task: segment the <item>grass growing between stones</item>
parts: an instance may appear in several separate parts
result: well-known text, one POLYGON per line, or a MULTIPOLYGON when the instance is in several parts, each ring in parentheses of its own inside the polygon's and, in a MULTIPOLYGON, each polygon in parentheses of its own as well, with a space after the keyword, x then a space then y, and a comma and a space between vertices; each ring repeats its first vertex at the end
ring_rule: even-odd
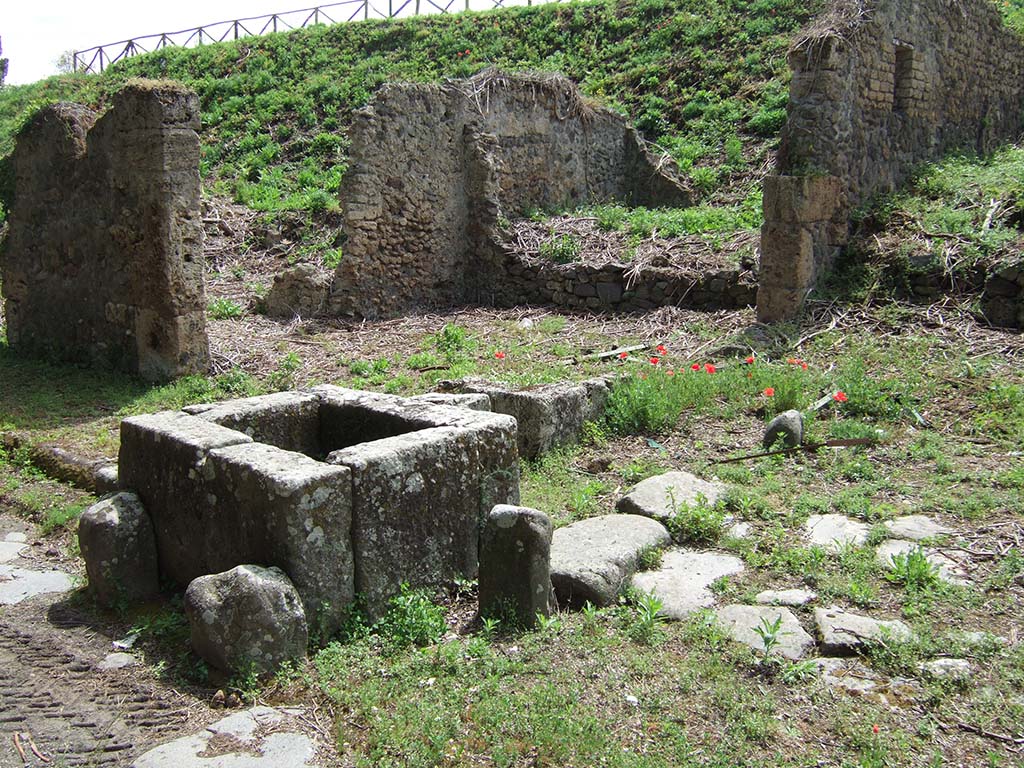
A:
MULTIPOLYGON (((522 499, 562 524, 610 511, 622 492, 651 473, 683 468, 730 485, 722 512, 752 525, 749 536, 697 545, 724 548, 742 558, 747 569, 716 586, 717 602, 750 602, 760 590, 800 587, 818 592, 818 602, 881 618, 899 618, 916 630, 918 643, 879 645, 866 660, 878 673, 911 677, 920 688, 914 700, 888 707, 872 696, 852 697, 825 687, 807 664, 764 664, 762 656, 725 640, 702 613, 683 623, 656 622, 637 601, 555 617, 536 632, 516 634, 475 622, 471 586, 448 595, 436 611, 421 601, 409 613, 434 627, 423 647, 392 643, 384 626, 329 643, 310 662, 251 694, 272 702, 316 700, 344 757, 352 765, 694 765, 1014 765, 1016 744, 989 735, 1018 739, 1024 711, 1020 653, 1024 519, 1022 502, 1024 423, 1018 412, 1023 352, 1018 338, 987 329, 949 307, 901 307, 898 325, 891 308, 844 313, 785 337, 750 350, 729 333, 750 321, 743 313, 712 316, 665 310, 639 319, 477 310, 346 328, 274 325, 262 319, 211 321, 215 351, 228 349, 237 370, 157 388, 68 367, 33 363, 2 350, 0 401, 3 422, 35 439, 98 452, 97 433, 110 433, 101 452, 115 454, 118 416, 270 389, 284 375, 300 386, 323 381, 415 393, 454 373, 528 381, 552 377, 578 379, 604 373, 663 386, 632 390, 636 398, 663 397, 672 385, 688 398, 673 417, 649 431, 614 430, 610 422, 590 426, 584 444, 523 465, 522 499), (917 580, 912 589, 877 562, 875 547, 889 536, 884 523, 910 513, 927 514, 953 530, 944 540, 924 542, 960 557, 972 582, 968 587, 917 580), (876 436, 872 445, 719 464, 712 461, 758 451, 764 424, 784 404, 804 408, 827 396, 831 399, 809 424, 811 437, 876 436), (867 542, 835 548, 812 545, 803 537, 808 517, 838 513, 866 524, 867 542), (970 660, 975 678, 965 685, 927 680, 917 665, 941 653, 970 660), (244 321, 254 323, 266 340, 244 354, 226 345, 244 321), (585 357, 637 343, 646 346, 622 359, 585 357), (963 629, 991 633, 970 643, 957 634, 963 629)), ((153 644, 145 654, 169 676, 196 684, 198 667, 153 644)), ((42 500, 50 490, 30 467, 16 466, 17 492, 42 500)), ((813 629, 812 606, 793 610, 808 631, 813 629)))

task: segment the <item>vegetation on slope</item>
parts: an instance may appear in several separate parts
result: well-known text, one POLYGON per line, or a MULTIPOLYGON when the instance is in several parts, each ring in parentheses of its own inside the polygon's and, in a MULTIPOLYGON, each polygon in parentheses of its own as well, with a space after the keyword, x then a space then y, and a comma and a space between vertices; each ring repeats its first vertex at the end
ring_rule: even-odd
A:
MULTIPOLYGON (((732 199, 747 197, 751 176, 765 165, 770 144, 785 119, 788 71, 785 54, 795 30, 810 18, 820 0, 602 0, 591 2, 326 26, 192 49, 168 49, 119 63, 100 76, 63 76, 31 85, 0 89, 0 156, 10 153, 17 128, 34 109, 59 99, 73 99, 100 107, 128 77, 168 77, 184 81, 199 92, 204 130, 202 171, 213 190, 259 210, 332 210, 347 158, 345 130, 353 111, 367 103, 375 89, 388 80, 432 81, 470 75, 488 66, 517 70, 559 71, 580 83, 586 94, 629 115, 649 139, 658 141, 706 193, 725 192, 732 199)), ((8 199, 9 190, 0 190, 0 200, 8 199)))

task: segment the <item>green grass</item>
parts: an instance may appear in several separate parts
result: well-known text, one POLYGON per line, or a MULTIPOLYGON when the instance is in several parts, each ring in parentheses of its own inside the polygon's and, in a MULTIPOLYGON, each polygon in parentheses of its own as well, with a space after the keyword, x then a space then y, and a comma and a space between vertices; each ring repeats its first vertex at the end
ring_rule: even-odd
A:
MULTIPOLYGON (((794 33, 820 4, 814 0, 733 0, 718 4, 705 0, 607 0, 409 19, 360 22, 314 28, 186 50, 171 48, 118 63, 101 76, 63 76, 25 86, 8 86, 0 91, 0 156, 8 154, 17 128, 37 107, 59 100, 75 100, 102 107, 125 78, 142 76, 179 79, 199 92, 202 115, 202 171, 208 186, 256 210, 331 213, 348 160, 346 129, 353 115, 386 80, 434 81, 470 75, 490 65, 515 70, 559 71, 580 83, 586 95, 628 113, 647 138, 659 141, 704 192, 748 186, 748 176, 764 162, 764 141, 773 141, 784 119, 788 72, 785 54, 794 33)), ((0 183, 0 200, 9 208, 11 185, 0 183)))

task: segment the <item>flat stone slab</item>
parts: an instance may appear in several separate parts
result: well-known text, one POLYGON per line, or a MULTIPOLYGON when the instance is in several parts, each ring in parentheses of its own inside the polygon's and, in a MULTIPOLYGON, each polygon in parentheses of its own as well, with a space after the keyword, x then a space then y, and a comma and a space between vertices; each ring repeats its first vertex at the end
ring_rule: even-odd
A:
POLYGON ((814 618, 824 653, 846 655, 854 654, 868 643, 885 639, 910 640, 913 632, 903 622, 896 620, 877 620, 866 616, 850 613, 836 607, 814 609, 814 618))
POLYGON ((138 664, 138 659, 132 654, 121 652, 114 652, 109 654, 96 665, 97 670, 106 671, 121 669, 138 664))
POLYGON ((905 708, 913 706, 923 694, 923 689, 917 681, 900 677, 888 678, 876 672, 858 659, 829 657, 824 657, 814 660, 823 682, 832 688, 844 691, 852 695, 860 696, 892 708, 905 708))
POLYGON ((0 605, 14 605, 37 595, 68 592, 74 587, 69 575, 60 571, 38 571, 0 564, 0 605))
POLYGON ((893 538, 917 541, 934 538, 952 533, 951 529, 924 515, 909 515, 896 518, 890 521, 886 521, 884 525, 893 538))
POLYGON ((799 660, 808 654, 815 646, 815 641, 802 627, 794 614, 786 608, 780 608, 734 604, 719 609, 716 614, 719 623, 732 639, 746 645, 756 651, 764 652, 765 648, 764 640, 757 630, 761 629, 768 630, 781 616, 781 623, 776 634, 777 643, 770 652, 793 661, 799 660))
POLYGON ((14 543, 18 543, 22 544, 27 543, 27 535, 22 532, 10 532, 4 537, 4 541, 14 543))
POLYGON ((839 551, 842 547, 850 545, 861 545, 868 539, 869 525, 838 514, 811 515, 805 523, 805 538, 812 545, 817 545, 833 552, 839 551))
POLYGON ((740 573, 744 568, 742 560, 735 556, 709 551, 673 550, 664 554, 661 569, 636 574, 631 581, 635 589, 654 594, 664 604, 661 613, 665 618, 680 620, 699 609, 714 605, 715 597, 709 587, 720 578, 740 573))
POLYGON ((755 602, 762 605, 777 605, 793 607, 798 607, 803 606, 817 599, 817 593, 809 590, 799 589, 790 589, 786 590, 768 590, 758 593, 755 597, 755 602))
POLYGON ((640 554, 644 549, 654 546, 667 546, 671 540, 668 532, 662 524, 646 517, 622 514, 589 518, 554 531, 551 547, 551 580, 560 604, 580 605, 588 601, 599 606, 608 605, 615 600, 628 579, 635 572, 640 554))
POLYGON ((640 515, 656 519, 665 519, 673 516, 683 504, 693 506, 702 498, 710 505, 715 504, 722 496, 726 490, 723 484, 703 480, 688 472, 676 471, 654 476, 643 480, 617 502, 616 508, 619 513, 640 515))
POLYGON ((972 672, 970 662, 965 659, 953 658, 940 658, 921 663, 919 668, 923 676, 935 680, 944 680, 959 683, 966 683, 972 678, 972 672))
MULTIPOLYGON (((958 562, 943 554, 933 549, 924 549, 925 558, 937 569, 937 577, 946 583, 963 586, 971 583, 967 575, 958 562)), ((895 566, 894 558, 898 556, 904 556, 920 547, 917 542, 895 539, 890 539, 880 543, 876 550, 876 561, 888 570, 893 570, 895 566)))
POLYGON ((6 563, 18 558, 28 548, 27 544, 14 541, 6 541, 0 541, 0 563, 6 563))
POLYGON ((132 764, 131 768, 253 768, 303 768, 314 765, 315 747, 313 740, 299 729, 297 723, 290 729, 294 712, 260 706, 233 714, 209 726, 201 732, 174 740, 145 753, 132 764))

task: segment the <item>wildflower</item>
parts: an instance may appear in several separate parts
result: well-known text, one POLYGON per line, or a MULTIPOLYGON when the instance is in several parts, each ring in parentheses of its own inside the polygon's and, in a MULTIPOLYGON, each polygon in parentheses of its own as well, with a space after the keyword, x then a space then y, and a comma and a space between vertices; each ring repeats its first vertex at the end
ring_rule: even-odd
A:
POLYGON ((628 359, 629 355, 628 352, 622 351, 618 356, 619 359, 624 361, 628 359))
POLYGON ((807 370, 808 369, 808 365, 806 362, 802 361, 801 362, 800 364, 803 370, 807 370))
POLYGON ((675 373, 675 371, 669 369, 665 371, 665 374, 668 376, 673 376, 675 373))
POLYGON ((650 358, 650 364, 656 366, 660 363, 660 358, 656 356, 650 358))
POLYGON ((713 374, 716 373, 716 367, 712 364, 709 363, 704 366, 705 371, 709 374, 713 374))
POLYGON ((471 52, 470 49, 466 49, 465 51, 465 55, 467 56, 470 55, 471 52))
POLYGON ((500 360, 504 360, 506 357, 506 353, 503 351, 497 351, 494 355, 496 359, 500 360))
POLYGON ((667 354, 667 350, 665 346, 663 344, 659 344, 656 348, 656 352, 660 355, 664 355, 667 354))
POLYGON ((773 397, 775 393, 774 387, 768 387, 763 390, 764 397, 773 397))
POLYGON ((700 363, 695 363, 691 365, 691 370, 695 371, 699 371, 701 367, 700 363))
POLYGON ((877 735, 879 733, 880 729, 878 724, 877 723, 872 725, 872 732, 877 735))
POLYGON ((461 58, 464 55, 461 51, 457 53, 457 56, 461 58))
POLYGON ((836 402, 843 403, 848 401, 848 397, 845 392, 839 390, 834 393, 833 398, 836 402))
POLYGON ((754 357, 755 356, 751 355, 747 357, 746 357, 744 361, 745 363, 749 365, 754 363, 754 357))

